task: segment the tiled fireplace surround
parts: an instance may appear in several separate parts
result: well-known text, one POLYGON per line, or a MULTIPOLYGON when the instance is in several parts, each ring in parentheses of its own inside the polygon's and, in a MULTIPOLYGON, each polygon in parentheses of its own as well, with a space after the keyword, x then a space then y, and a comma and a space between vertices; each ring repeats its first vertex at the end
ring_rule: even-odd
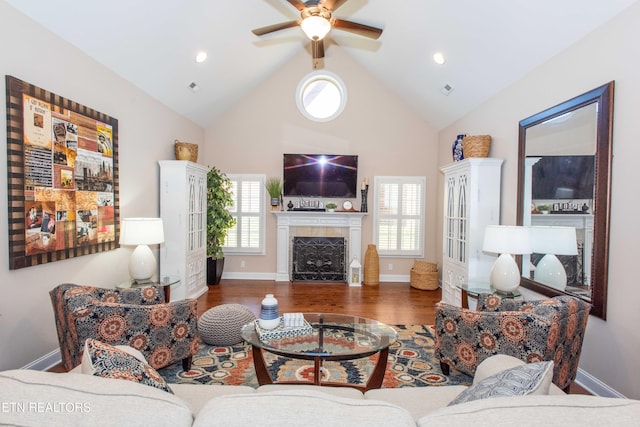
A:
POLYGON ((355 212, 318 212, 296 211, 273 211, 277 218, 277 264, 276 281, 290 281, 292 240, 293 236, 312 237, 344 237, 347 242, 347 266, 355 256, 362 263, 361 245, 362 219, 365 213, 355 212))

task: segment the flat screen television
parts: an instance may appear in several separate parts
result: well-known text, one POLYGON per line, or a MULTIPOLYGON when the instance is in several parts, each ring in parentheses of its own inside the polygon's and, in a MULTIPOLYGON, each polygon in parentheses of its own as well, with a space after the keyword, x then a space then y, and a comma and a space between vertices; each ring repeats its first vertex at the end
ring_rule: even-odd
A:
POLYGON ((357 194, 357 179, 358 155, 297 154, 284 154, 283 165, 283 187, 284 196, 338 198, 355 198, 357 194))
POLYGON ((540 160, 533 165, 532 176, 532 199, 594 199, 595 155, 576 155, 574 156, 540 156, 540 160))

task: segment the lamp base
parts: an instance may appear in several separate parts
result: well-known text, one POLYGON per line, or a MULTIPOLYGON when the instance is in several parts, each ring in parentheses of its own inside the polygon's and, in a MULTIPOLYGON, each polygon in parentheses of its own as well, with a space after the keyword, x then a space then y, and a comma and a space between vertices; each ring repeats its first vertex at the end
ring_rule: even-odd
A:
POLYGON ((136 283, 149 282, 156 270, 156 260, 150 248, 146 245, 138 245, 131 255, 129 263, 129 273, 136 283))
POLYGON ((490 277, 490 285, 496 290, 505 293, 513 293, 519 286, 521 278, 520 277, 520 272, 516 263, 512 256, 508 254, 501 254, 492 266, 490 277))
POLYGON ((565 268, 559 260, 554 254, 546 254, 538 263, 534 272, 534 280, 559 290, 564 291, 567 284, 567 278, 565 268))

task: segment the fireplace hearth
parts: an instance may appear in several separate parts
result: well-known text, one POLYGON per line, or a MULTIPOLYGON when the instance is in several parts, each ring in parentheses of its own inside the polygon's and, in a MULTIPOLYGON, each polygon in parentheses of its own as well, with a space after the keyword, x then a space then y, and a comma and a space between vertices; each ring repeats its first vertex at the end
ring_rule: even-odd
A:
POLYGON ((346 240, 342 237, 309 237, 297 236, 293 238, 292 251, 292 262, 291 281, 335 281, 344 282, 346 279, 346 240))

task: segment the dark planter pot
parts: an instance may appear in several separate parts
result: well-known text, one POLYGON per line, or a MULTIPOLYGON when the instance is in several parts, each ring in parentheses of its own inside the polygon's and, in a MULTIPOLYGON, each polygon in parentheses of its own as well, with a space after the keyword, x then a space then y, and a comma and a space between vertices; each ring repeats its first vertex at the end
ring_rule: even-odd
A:
POLYGON ((216 259, 211 257, 207 257, 207 285, 215 285, 219 284, 223 272, 224 264, 224 258, 216 259))

